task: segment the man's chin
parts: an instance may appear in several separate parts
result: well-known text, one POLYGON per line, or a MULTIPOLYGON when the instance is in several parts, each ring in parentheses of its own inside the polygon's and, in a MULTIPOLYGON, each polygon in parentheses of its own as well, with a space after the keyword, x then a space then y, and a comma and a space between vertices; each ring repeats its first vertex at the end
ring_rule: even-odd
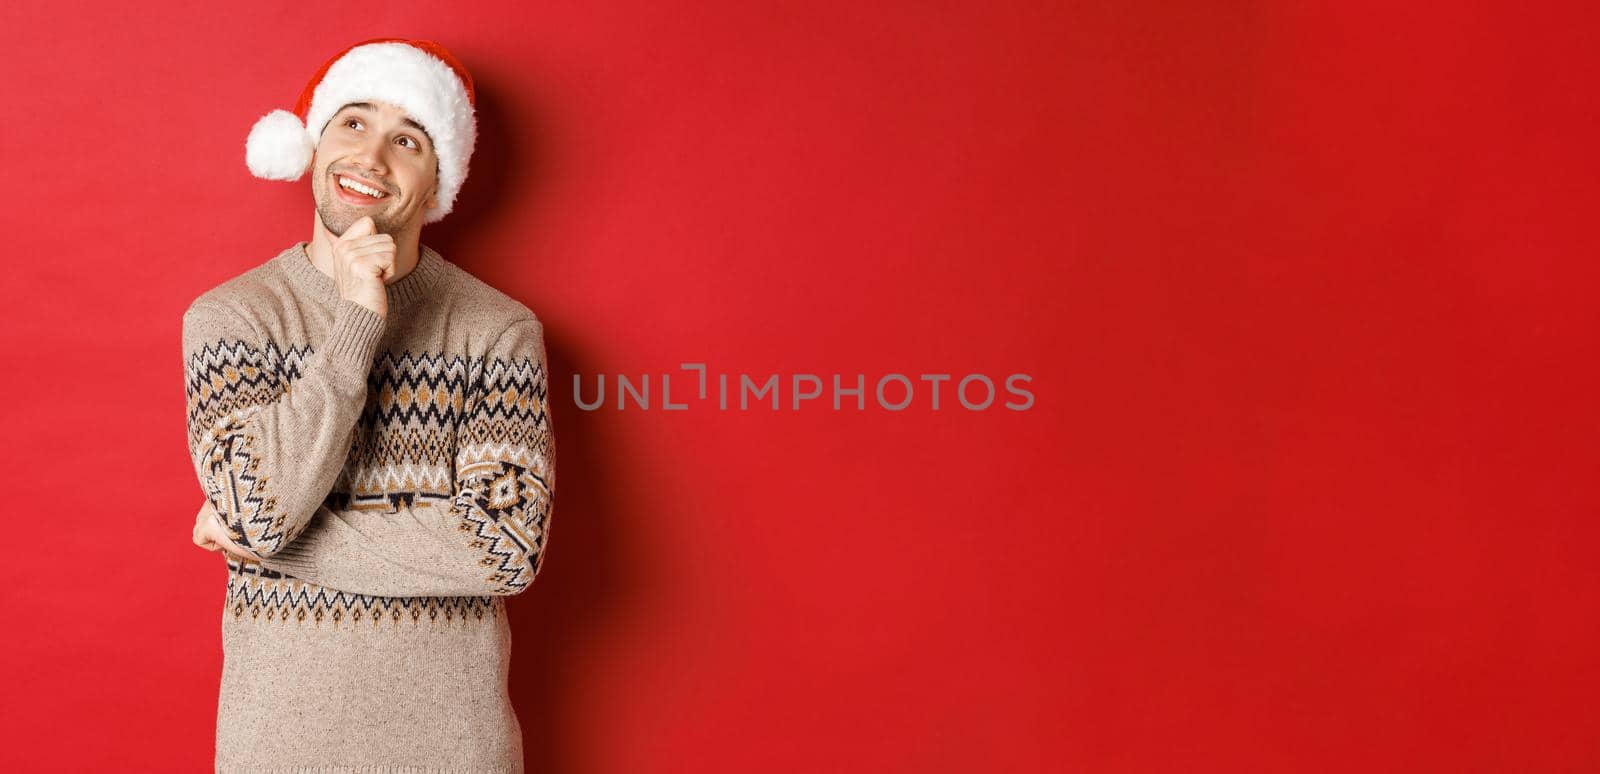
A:
MULTIPOLYGON (((366 214, 347 210, 336 210, 331 212, 325 209, 320 209, 319 215, 326 230, 337 237, 342 237, 347 230, 366 214)), ((388 233, 387 223, 385 219, 373 216, 375 233, 388 233)))

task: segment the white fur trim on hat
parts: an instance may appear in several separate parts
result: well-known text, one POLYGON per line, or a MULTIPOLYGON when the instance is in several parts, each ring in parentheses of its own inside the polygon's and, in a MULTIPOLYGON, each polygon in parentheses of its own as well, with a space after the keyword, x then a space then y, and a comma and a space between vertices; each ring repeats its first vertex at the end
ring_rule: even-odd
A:
POLYGON ((436 206, 424 212, 424 223, 436 222, 448 214, 465 179, 477 136, 474 108, 463 83, 449 65, 420 48, 400 42, 381 42, 353 47, 330 66, 321 81, 315 86, 304 125, 289 111, 275 110, 258 121, 247 142, 247 164, 255 176, 280 180, 296 180, 307 170, 313 151, 327 123, 340 108, 352 102, 379 101, 394 104, 423 126, 433 144, 438 163, 436 206), (298 131, 303 142, 295 143, 290 130, 298 131))

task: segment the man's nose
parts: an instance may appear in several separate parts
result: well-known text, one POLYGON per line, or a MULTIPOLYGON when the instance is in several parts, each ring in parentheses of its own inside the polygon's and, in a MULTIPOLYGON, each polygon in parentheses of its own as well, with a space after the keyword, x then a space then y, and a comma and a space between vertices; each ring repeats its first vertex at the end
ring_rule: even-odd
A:
POLYGON ((387 145, 384 139, 374 134, 360 141, 356 151, 352 156, 352 160, 362 166, 364 170, 380 175, 385 173, 385 152, 387 145))

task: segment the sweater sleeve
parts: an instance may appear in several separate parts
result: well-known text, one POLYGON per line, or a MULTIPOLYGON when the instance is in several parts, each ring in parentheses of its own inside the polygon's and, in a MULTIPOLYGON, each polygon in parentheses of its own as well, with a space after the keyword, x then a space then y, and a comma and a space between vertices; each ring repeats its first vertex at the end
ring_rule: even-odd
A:
POLYGON ((308 525, 346 464, 354 426, 365 406, 368 374, 387 319, 355 302, 340 299, 329 335, 301 362, 255 334, 247 318, 218 304, 198 300, 184 313, 183 324, 189 450, 201 487, 231 539, 264 558, 281 550, 308 525))
POLYGON ((512 323, 493 346, 466 403, 458 432, 454 466, 454 492, 446 501, 396 506, 394 513, 321 507, 309 527, 286 547, 261 562, 264 566, 330 588, 351 593, 398 597, 441 596, 510 596, 526 590, 541 569, 552 517, 554 476, 554 442, 548 410, 548 385, 542 327, 536 318, 512 323))

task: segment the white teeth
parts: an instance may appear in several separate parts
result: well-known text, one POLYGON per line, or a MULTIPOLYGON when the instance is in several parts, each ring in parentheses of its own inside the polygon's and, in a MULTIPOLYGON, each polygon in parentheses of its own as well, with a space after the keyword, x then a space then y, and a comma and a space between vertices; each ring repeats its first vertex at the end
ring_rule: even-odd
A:
POLYGON ((348 188, 372 197, 381 198, 386 195, 385 193, 356 182, 342 176, 338 176, 337 179, 339 184, 343 187, 348 188))

